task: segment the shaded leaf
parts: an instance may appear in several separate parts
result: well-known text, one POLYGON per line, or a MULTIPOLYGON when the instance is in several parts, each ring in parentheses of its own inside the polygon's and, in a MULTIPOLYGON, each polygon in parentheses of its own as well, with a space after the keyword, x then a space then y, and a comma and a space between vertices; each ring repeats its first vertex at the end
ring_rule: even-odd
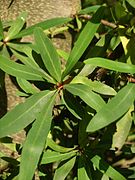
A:
POLYGON ((104 100, 101 97, 101 96, 95 93, 87 86, 83 84, 69 84, 64 86, 66 90, 67 90, 71 93, 78 96, 88 105, 97 111, 99 111, 105 104, 104 100))
POLYGON ((68 74, 80 58, 92 40, 100 24, 100 21, 103 15, 103 13, 104 7, 101 7, 93 16, 90 22, 87 23, 79 36, 79 37, 76 42, 71 52, 67 61, 66 67, 64 72, 63 73, 63 78, 68 74))
POLYGON ((93 5, 95 6, 91 6, 83 9, 79 11, 79 14, 87 14, 95 12, 102 6, 100 5, 93 5))
POLYGON ((121 117, 128 111, 130 107, 133 103, 135 99, 135 84, 131 84, 133 83, 127 85, 119 91, 115 97, 114 97, 106 104, 100 110, 92 119, 88 125, 87 130, 87 132, 93 132, 98 130, 108 125, 117 120, 121 117))
POLYGON ((83 109, 77 100, 72 94, 65 91, 63 93, 62 100, 67 108, 76 118, 81 119, 82 119, 83 113, 84 113, 83 109))
POLYGON ((0 119, 0 137, 2 137, 15 133, 24 128, 32 122, 36 117, 37 113, 39 113, 42 109, 44 105, 48 102, 48 99, 55 93, 52 91, 44 91, 33 95, 27 99, 26 100, 25 102, 18 105, 12 110, 10 111, 4 116, 0 119))
POLYGON ((54 180, 64 180, 67 176, 73 167, 75 163, 76 157, 73 157, 73 158, 69 160, 64 164, 59 167, 58 166, 58 170, 57 168, 54 175, 54 180))
POLYGON ((36 70, 26 66, 27 65, 23 65, 10 60, 10 59, 7 58, 1 55, 0 56, 0 68, 7 73, 13 76, 19 77, 22 78, 29 80, 38 80, 43 81, 43 79, 41 74, 38 70, 37 72, 36 70))
POLYGON ((37 46, 40 53, 45 66, 52 77, 58 81, 59 83, 61 80, 61 65, 60 60, 56 51, 52 43, 42 30, 43 29, 37 28, 36 28, 34 32, 34 35, 37 46))
POLYGON ((52 116, 52 111, 56 96, 56 94, 50 98, 50 99, 43 107, 42 111, 40 111, 37 115, 36 121, 33 123, 32 127, 29 132, 27 136, 26 140, 23 146, 22 154, 21 158, 20 169, 19 180, 25 180, 32 179, 33 176, 39 160, 42 152, 45 145, 47 136, 49 132, 51 126, 52 116))
POLYGON ((85 163, 83 158, 84 157, 80 156, 78 162, 78 175, 77 173, 78 177, 78 180, 92 180, 92 179, 91 175, 88 175, 85 167, 85 163))
POLYGON ((91 160, 95 167, 104 174, 105 174, 111 178, 111 179, 118 180, 125 180, 127 179, 112 167, 104 161, 103 160, 102 158, 97 155, 95 155, 91 160))
POLYGON ((4 39, 4 35, 2 22, 0 18, 0 40, 4 39))
POLYGON ((25 36, 30 35, 33 33, 35 28, 38 27, 43 28, 41 29, 45 30, 57 25, 61 25, 68 22, 72 20, 71 18, 55 18, 47 20, 46 20, 42 22, 36 24, 27 28, 27 29, 22 30, 19 34, 18 34, 13 38, 20 38, 25 36))
POLYGON ((47 146, 48 146, 55 151, 59 152, 64 153, 71 151, 76 148, 67 148, 59 145, 54 141, 50 138, 47 138, 47 146))
POLYGON ((54 162, 63 161, 68 159, 76 155, 77 151, 78 150, 75 150, 70 152, 64 153, 57 152, 53 151, 50 151, 44 152, 41 162, 41 164, 46 164, 54 162))
POLYGON ((128 64, 120 62, 113 61, 108 59, 102 58, 98 58, 99 57, 95 58, 91 58, 84 61, 84 63, 97 66, 101 67, 115 71, 126 73, 129 73, 134 74, 135 72, 135 65, 128 64))

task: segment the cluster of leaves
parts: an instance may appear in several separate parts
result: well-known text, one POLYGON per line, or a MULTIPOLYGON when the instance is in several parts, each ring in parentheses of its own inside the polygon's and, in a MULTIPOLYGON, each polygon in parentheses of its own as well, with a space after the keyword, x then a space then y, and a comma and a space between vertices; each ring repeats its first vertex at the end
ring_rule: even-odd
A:
MULTIPOLYGON (((122 0, 112 5, 102 5, 102 3, 82 9, 75 18, 77 27, 73 28, 80 32, 78 33, 73 47, 70 54, 61 50, 56 49, 47 35, 44 31, 54 26, 69 22, 71 18, 58 18, 45 21, 28 28, 24 29, 26 13, 22 13, 16 20, 6 24, 0 22, 0 65, 1 73, 0 84, 2 89, 4 85, 4 74, 6 73, 15 77, 20 90, 18 94, 27 98, 25 102, 18 105, 4 115, 0 120, 0 138, 4 145, 11 135, 25 128, 27 136, 24 143, 16 146, 16 149, 20 155, 17 159, 7 158, 2 153, 1 158, 12 165, 10 171, 8 178, 13 179, 25 180, 32 179, 36 169, 41 178, 58 179, 64 180, 65 178, 70 179, 106 179, 123 180, 134 177, 132 167, 127 168, 127 171, 119 167, 115 168, 108 164, 117 163, 117 158, 113 159, 112 155, 116 153, 120 153, 122 157, 131 157, 135 152, 133 144, 133 124, 135 123, 134 114, 135 87, 134 80, 135 69, 134 54, 134 27, 134 1, 122 0), (34 34, 34 43, 22 43, 18 41, 21 37, 34 34), (65 66, 61 65, 61 57, 65 60, 65 66), (130 141, 129 145, 125 144, 127 137, 130 141), (11 60, 12 54, 17 60, 15 61, 11 60), (111 27, 114 22, 115 28, 111 27)), ((95 3, 95 1, 90 2, 95 3)))

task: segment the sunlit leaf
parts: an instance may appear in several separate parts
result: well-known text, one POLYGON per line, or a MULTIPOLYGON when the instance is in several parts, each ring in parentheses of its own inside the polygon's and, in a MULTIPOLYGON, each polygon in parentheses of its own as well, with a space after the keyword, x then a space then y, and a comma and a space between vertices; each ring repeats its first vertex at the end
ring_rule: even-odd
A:
POLYGON ((36 117, 37 113, 39 113, 42 109, 44 105, 48 102, 48 99, 55 93, 52 91, 44 91, 33 95, 25 101, 25 102, 18 105, 12 110, 10 111, 4 116, 0 119, 0 137, 2 137, 15 133, 24 128, 33 121, 36 117))
POLYGON ((25 36, 30 35, 33 33, 35 28, 38 27, 43 28, 41 29, 45 30, 57 25, 61 25, 68 22, 72 20, 71 18, 55 18, 47 20, 46 20, 42 22, 40 22, 27 28, 27 29, 22 30, 19 34, 18 34, 13 38, 20 38, 25 36))
POLYGON ((75 95, 80 97, 84 102, 97 111, 99 111, 105 104, 104 100, 101 97, 101 96, 93 92, 87 85, 81 84, 68 84, 70 85, 66 85, 64 86, 66 90, 67 90, 71 93, 75 95))
POLYGON ((71 52, 67 61, 66 67, 64 72, 63 73, 63 78, 68 74, 80 58, 92 40, 100 24, 100 21, 102 17, 103 13, 104 7, 102 7, 97 10, 97 11, 93 16, 90 22, 88 22, 82 31, 73 48, 71 52))
POLYGON ((34 35, 36 43, 40 53, 45 66, 52 77, 58 81, 59 83, 61 80, 61 65, 60 60, 57 53, 55 48, 54 47, 52 43, 42 30, 43 29, 37 28, 36 28, 34 32, 34 35))
POLYGON ((117 120, 125 114, 129 109, 133 103, 135 99, 135 84, 131 84, 133 83, 127 85, 118 92, 116 96, 111 99, 108 103, 103 106, 100 110, 92 119, 88 125, 87 130, 89 132, 93 132, 98 130, 108 125, 117 120))
POLYGON ((134 74, 135 72, 135 65, 128 64, 120 62, 113 61, 108 59, 102 58, 98 58, 99 57, 95 58, 91 58, 84 61, 84 63, 97 66, 101 67, 115 71, 126 73, 129 73, 134 74))
POLYGON ((26 66, 27 65, 24 65, 17 63, 13 61, 12 61, 4 56, 0 55, 0 68, 7 73, 14 76, 22 78, 29 80, 38 80, 43 81, 43 79, 41 74, 38 70, 37 72, 36 70, 26 66))
POLYGON ((113 134, 112 145, 113 148, 118 148, 116 149, 120 150, 124 144, 127 137, 129 133, 132 123, 133 118, 131 114, 131 113, 133 110, 133 108, 131 108, 116 124, 116 131, 114 135, 113 134))
POLYGON ((64 153, 56 152, 54 151, 50 151, 44 152, 41 162, 41 164, 46 164, 59 161, 63 161, 72 157, 76 155, 77 151, 78 150, 75 150, 70 152, 64 153))
POLYGON ((56 95, 55 93, 50 99, 43 107, 42 111, 40 111, 37 115, 36 121, 33 123, 32 127, 29 132, 27 136, 26 140, 23 146, 22 154, 21 158, 20 169, 19 180, 25 180, 32 179, 33 176, 39 160, 44 147, 46 142, 46 139, 48 135, 51 126, 52 116, 52 109, 55 101, 56 95))

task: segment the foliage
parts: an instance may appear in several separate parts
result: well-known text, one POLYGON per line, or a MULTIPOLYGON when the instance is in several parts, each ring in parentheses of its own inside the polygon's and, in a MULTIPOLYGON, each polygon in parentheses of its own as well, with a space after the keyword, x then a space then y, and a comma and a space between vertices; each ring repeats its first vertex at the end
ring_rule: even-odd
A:
MULTIPOLYGON (((70 22, 71 18, 59 18, 48 20, 27 28, 24 27, 26 19, 26 13, 22 13, 17 19, 9 23, 4 23, 0 20, 0 68, 3 75, 0 78, 0 89, 4 88, 4 79, 3 77, 5 73, 15 77, 20 90, 18 94, 27 98, 24 103, 20 103, 0 119, 0 133, 1 143, 18 152, 19 156, 15 159, 7 156, 1 153, 1 159, 4 160, 2 167, 7 163, 6 169, 2 168, 2 174, 1 178, 28 180, 32 179, 36 171, 41 179, 76 179, 80 180, 85 179, 105 179, 124 180, 134 178, 134 171, 130 165, 123 168, 116 166, 123 159, 130 158, 131 160, 135 152, 134 147, 134 125, 135 121, 134 117, 135 83, 135 56, 134 52, 135 30, 135 22, 134 15, 135 5, 134 1, 125 0, 115 1, 99 1, 93 0, 89 1, 85 0, 83 4, 84 8, 76 15, 74 21, 70 22), (55 48, 49 36, 51 31, 48 30, 54 26, 63 24, 67 22, 66 29, 72 28, 76 33, 74 44, 70 54, 55 48), (25 142, 19 145, 12 143, 12 134, 19 132, 23 128, 26 132, 26 138, 25 142), (24 43, 18 40, 23 37, 32 34, 34 35, 34 43, 24 43), (13 54, 16 59, 11 61, 13 54)), ((54 31, 60 32, 59 29, 54 31)))

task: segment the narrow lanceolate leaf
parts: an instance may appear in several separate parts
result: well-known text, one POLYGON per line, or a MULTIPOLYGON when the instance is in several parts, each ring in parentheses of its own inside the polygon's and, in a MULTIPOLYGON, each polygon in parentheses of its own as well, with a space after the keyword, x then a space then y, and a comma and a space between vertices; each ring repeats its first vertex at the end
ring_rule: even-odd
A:
POLYGON ((119 150, 121 149, 125 142, 125 140, 126 140, 130 130, 132 123, 133 118, 131 114, 134 110, 132 106, 127 113, 116 123, 116 131, 113 136, 112 142, 112 146, 113 148, 117 148, 119 150))
POLYGON ((76 76, 71 82, 73 84, 79 83, 89 86, 89 88, 92 88, 90 89, 100 94, 106 95, 110 95, 112 96, 117 94, 115 90, 111 87, 98 81, 92 81, 86 77, 82 76, 78 76, 80 75, 76 76))
POLYGON ((99 111, 105 104, 104 100, 101 97, 101 96, 93 92, 87 85, 81 84, 71 84, 63 86, 66 88, 64 89, 66 89, 71 93, 75 95, 80 97, 85 103, 97 111, 99 111))
POLYGON ((1 55, 0 56, 0 69, 1 69, 5 72, 13 76, 14 76, 22 78, 29 80, 38 80, 43 81, 43 79, 40 72, 39 72, 34 69, 28 67, 24 65, 17 63, 13 61, 12 61, 6 57, 1 55))
POLYGON ((111 178, 111 179, 116 180, 125 180, 127 179, 112 167, 104 161, 97 155, 95 155, 91 160, 95 167, 104 174, 105 174, 111 178))
POLYGON ((42 22, 36 24, 32 26, 27 28, 27 29, 22 30, 19 34, 18 34, 13 38, 20 38, 25 36, 30 35, 33 33, 35 28, 38 27, 42 28, 44 30, 48 29, 54 26, 61 25, 68 22, 72 20, 71 18, 54 18, 52 19, 46 20, 42 22))
POLYGON ((89 132, 93 132, 98 130, 108 125, 117 120, 125 114, 129 109, 133 103, 135 99, 135 84, 131 84, 133 83, 127 85, 119 91, 115 97, 114 97, 106 104, 100 110, 92 119, 88 125, 87 130, 89 132))
POLYGON ((4 35, 2 22, 0 18, 0 40, 4 39, 4 35))
POLYGON ((88 176, 85 166, 85 163, 83 158, 84 157, 80 156, 78 162, 78 171, 77 176, 78 174, 78 180, 92 180, 92 178, 89 174, 88 176))
POLYGON ((84 61, 84 63, 93 65, 101 67, 115 71, 126 73, 129 73, 134 74, 135 72, 135 65, 128 64, 120 62, 113 61, 108 59, 102 58, 98 58, 99 57, 95 58, 91 58, 84 61))
POLYGON ((37 28, 36 28, 34 32, 35 40, 37 45, 43 61, 45 66, 52 77, 59 82, 61 81, 61 65, 60 60, 56 51, 56 50, 53 45, 49 38, 48 38, 42 30, 43 29, 37 28))
POLYGON ((82 119, 83 115, 84 115, 84 111, 82 107, 77 100, 72 94, 67 91, 64 91, 63 93, 62 100, 65 105, 67 108, 76 118, 81 119, 82 119))
POLYGON ((40 91, 35 87, 33 86, 35 85, 33 85, 28 81, 22 78, 17 78, 17 82, 19 86, 20 86, 22 90, 29 94, 30 92, 30 94, 34 94, 40 91))
POLYGON ((67 148, 59 145, 54 141, 50 138, 47 138, 47 146, 48 146, 55 151, 59 152, 64 153, 71 151, 76 148, 67 148))
POLYGON ((97 11, 93 16, 92 20, 86 24, 86 25, 82 31, 72 50, 67 61, 66 68, 64 72, 63 73, 63 78, 68 74, 80 58, 92 40, 100 24, 100 21, 102 17, 103 13, 104 7, 102 7, 97 10, 97 11))
POLYGON ((65 180, 65 179, 73 167, 75 163, 76 157, 74 157, 68 161, 64 164, 59 167, 55 172, 54 176, 54 180, 65 180))
POLYGON ((36 117, 37 113, 41 111, 43 107, 47 102, 48 100, 54 93, 53 91, 44 91, 33 95, 25 101, 25 102, 18 105, 11 111, 10 111, 4 116, 0 119, 0 137, 2 137, 15 133, 24 128, 33 121, 36 117))
POLYGON ((28 134, 28 135, 23 147, 21 159, 20 170, 19 180, 32 180, 32 178, 34 174, 36 168, 42 152, 45 145, 47 136, 49 132, 51 126, 52 116, 52 111, 56 96, 56 94, 50 98, 50 99, 44 106, 41 112, 38 113, 37 118, 28 134))
POLYGON ((9 27, 9 31, 7 33, 7 37, 6 35, 5 41, 8 41, 14 38, 14 36, 18 34, 23 27, 26 21, 27 14, 28 13, 24 12, 20 14, 20 17, 19 15, 15 21, 14 20, 10 28, 9 27))
POLYGON ((50 151, 44 152, 42 159, 40 164, 46 164, 54 162, 63 161, 67 159, 69 159, 77 154, 77 150, 75 150, 70 152, 64 153, 57 152, 53 151, 50 151))

